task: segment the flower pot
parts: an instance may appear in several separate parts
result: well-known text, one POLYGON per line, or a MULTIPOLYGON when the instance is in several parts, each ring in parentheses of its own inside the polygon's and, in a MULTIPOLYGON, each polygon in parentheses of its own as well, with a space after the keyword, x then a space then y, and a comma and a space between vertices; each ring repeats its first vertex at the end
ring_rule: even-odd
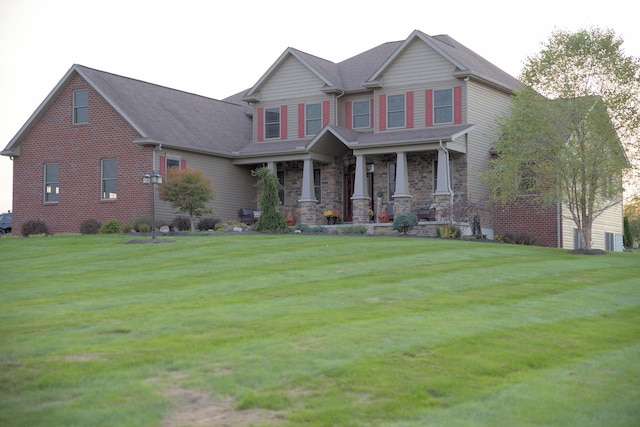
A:
POLYGON ((294 215, 292 212, 288 212, 285 218, 286 224, 288 226, 295 226, 296 222, 296 220, 294 215))
POLYGON ((390 220, 389 214, 387 209, 385 206, 380 212, 378 216, 379 222, 382 223, 388 223, 390 220))

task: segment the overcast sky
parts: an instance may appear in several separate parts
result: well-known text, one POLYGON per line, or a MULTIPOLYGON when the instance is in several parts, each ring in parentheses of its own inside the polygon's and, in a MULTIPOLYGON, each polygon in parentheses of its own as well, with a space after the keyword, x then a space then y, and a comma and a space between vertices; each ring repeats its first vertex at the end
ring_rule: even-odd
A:
MULTIPOLYGON (((220 99, 251 87, 288 46, 336 62, 341 61, 387 41, 403 40, 416 28, 430 35, 447 34, 517 78, 526 57, 536 53, 554 30, 574 31, 594 26, 612 29, 625 40, 624 47, 626 54, 640 57, 640 24, 629 0, 540 0, 536 2, 519 2, 498 0, 438 2, 431 1, 325 0, 321 2, 245 0, 241 1, 170 0, 0 0, 0 148, 4 148, 68 70, 75 63, 169 87, 220 99)), ((0 156, 0 213, 12 208, 12 162, 8 157, 0 156)))

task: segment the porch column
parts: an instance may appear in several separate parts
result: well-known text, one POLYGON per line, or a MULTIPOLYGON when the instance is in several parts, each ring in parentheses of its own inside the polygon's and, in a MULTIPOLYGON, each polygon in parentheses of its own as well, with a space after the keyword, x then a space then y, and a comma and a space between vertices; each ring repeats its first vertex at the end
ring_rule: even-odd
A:
POLYGON ((437 181, 437 187, 435 190, 435 195, 445 195, 449 196, 451 193, 450 182, 449 159, 449 153, 441 147, 438 151, 438 158, 437 181))
POLYGON ((451 220, 451 208, 453 200, 453 193, 450 184, 449 152, 445 149, 441 147, 438 151, 437 184, 434 195, 434 201, 436 205, 436 219, 439 221, 451 220))
POLYGON ((406 152, 397 152, 396 169, 396 181, 395 192, 391 197, 411 197, 409 191, 407 162, 406 159, 406 152))
POLYGON ((353 223, 356 224, 369 223, 369 218, 368 212, 369 208, 369 198, 367 181, 365 156, 361 154, 356 154, 356 167, 354 181, 354 192, 351 198, 353 206, 353 223))
POLYGON ((267 162, 266 167, 270 169, 273 174, 275 175, 277 174, 277 170, 276 163, 274 162, 267 162))
POLYGON ((301 193, 301 197, 298 202, 303 202, 312 201, 317 202, 314 192, 313 162, 313 159, 305 159, 303 169, 303 176, 301 193))
POLYGON ((305 159, 303 166, 303 176, 301 192, 301 197, 298 201, 298 207, 299 223, 311 226, 316 225, 317 216, 316 211, 318 202, 315 196, 314 188, 313 159, 305 159))

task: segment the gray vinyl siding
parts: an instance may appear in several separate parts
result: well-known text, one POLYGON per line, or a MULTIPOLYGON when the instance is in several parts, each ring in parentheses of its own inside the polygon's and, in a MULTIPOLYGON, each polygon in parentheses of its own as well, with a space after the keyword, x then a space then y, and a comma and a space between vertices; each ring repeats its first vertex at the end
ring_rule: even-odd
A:
MULTIPOLYGON (((232 165, 231 160, 220 157, 216 157, 200 154, 166 149, 156 156, 156 170, 159 170, 160 156, 169 156, 186 160, 186 167, 190 169, 200 169, 206 177, 214 179, 212 185, 215 192, 215 197, 207 206, 213 209, 213 217, 224 219, 236 219, 238 215, 238 210, 243 207, 256 208, 256 196, 255 177, 252 176, 249 168, 232 165)), ((176 216, 185 214, 178 214, 167 202, 157 201, 156 206, 156 219, 171 222, 176 216)))
MULTIPOLYGON (((481 183, 478 176, 480 172, 490 167, 490 150, 496 134, 496 117, 508 114, 511 103, 510 95, 497 91, 486 86, 475 82, 466 82, 466 101, 468 123, 477 125, 474 131, 469 135, 467 156, 468 174, 468 189, 470 201, 475 202, 489 198, 492 190, 481 183)), ((463 90, 463 100, 465 99, 463 90)))
POLYGON ((275 102, 282 100, 304 99, 318 95, 325 84, 311 71, 305 66, 293 57, 289 56, 280 66, 277 72, 272 75, 263 85, 260 89, 260 99, 261 103, 275 102))
MULTIPOLYGON (((605 250, 605 233, 611 233, 615 235, 623 235, 623 208, 621 202, 609 208, 595 220, 592 226, 592 248, 605 250)), ((562 231, 563 248, 569 249, 573 249, 573 244, 574 229, 577 227, 571 218, 571 214, 567 208, 563 206, 562 231)), ((622 248, 616 248, 616 250, 622 250, 622 248)))
POLYGON ((385 88, 401 86, 407 86, 442 81, 451 79, 451 75, 455 68, 453 64, 443 57, 432 48, 419 40, 414 40, 387 70, 384 74, 383 83, 385 88))

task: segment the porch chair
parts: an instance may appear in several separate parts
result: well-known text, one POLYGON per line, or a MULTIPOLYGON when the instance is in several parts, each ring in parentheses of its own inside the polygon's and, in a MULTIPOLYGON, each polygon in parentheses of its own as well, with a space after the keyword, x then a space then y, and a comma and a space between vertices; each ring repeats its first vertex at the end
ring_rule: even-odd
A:
POLYGON ((436 217, 436 208, 435 204, 431 204, 428 208, 420 208, 418 211, 418 220, 421 221, 435 221, 436 217))
POLYGON ((241 208, 239 211, 239 218, 238 216, 239 221, 248 225, 252 225, 255 223, 256 219, 254 215, 254 210, 250 208, 241 208))

